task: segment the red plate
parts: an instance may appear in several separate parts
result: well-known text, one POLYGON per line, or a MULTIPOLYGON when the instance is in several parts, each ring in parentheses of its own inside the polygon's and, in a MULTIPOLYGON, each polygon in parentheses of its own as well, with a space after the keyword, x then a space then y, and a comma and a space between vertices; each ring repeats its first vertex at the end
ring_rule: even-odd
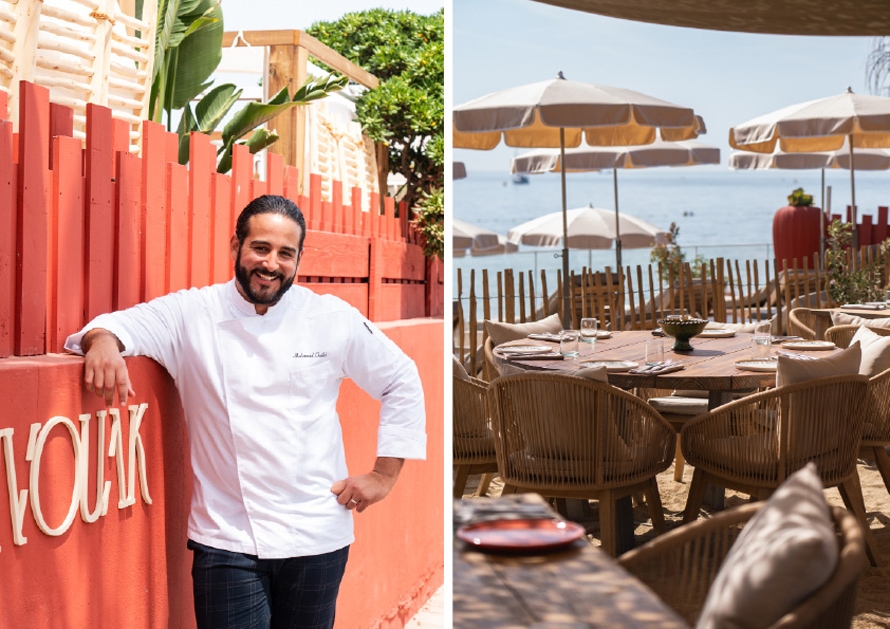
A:
POLYGON ((530 519, 500 519, 481 522, 460 527, 456 533, 457 537, 473 547, 485 550, 518 551, 547 550, 567 545, 582 537, 585 533, 585 529, 577 523, 554 519, 530 519))

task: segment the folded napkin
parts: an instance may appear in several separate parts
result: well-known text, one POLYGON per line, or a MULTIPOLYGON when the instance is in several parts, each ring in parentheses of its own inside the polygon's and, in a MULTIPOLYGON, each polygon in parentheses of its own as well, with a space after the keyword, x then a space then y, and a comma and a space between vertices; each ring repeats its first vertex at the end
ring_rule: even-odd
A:
POLYGON ((798 360, 818 360, 818 358, 814 356, 802 354, 779 350, 777 353, 783 356, 798 360))
POLYGON ((497 519, 517 519, 534 518, 549 519, 558 516, 543 502, 504 497, 496 499, 474 500, 458 500, 454 501, 453 519, 455 528, 469 523, 497 519))
POLYGON ((771 342, 779 344, 788 341, 795 341, 804 340, 803 337, 790 335, 785 336, 772 336, 771 342))
POLYGON ((506 360, 563 360, 565 357, 561 354, 557 352, 548 352, 546 353, 513 353, 505 354, 504 356, 506 360))
POLYGON ((560 342, 561 334, 549 333, 533 333, 528 335, 529 340, 530 339, 547 341, 556 342, 560 342))
POLYGON ((646 366, 629 370, 629 373, 633 374, 658 375, 678 371, 686 367, 680 363, 668 363, 663 365, 651 366, 646 366))
POLYGON ((848 304, 850 303, 841 305, 841 308, 861 309, 872 310, 882 310, 886 309, 886 305, 872 303, 860 304, 848 304))

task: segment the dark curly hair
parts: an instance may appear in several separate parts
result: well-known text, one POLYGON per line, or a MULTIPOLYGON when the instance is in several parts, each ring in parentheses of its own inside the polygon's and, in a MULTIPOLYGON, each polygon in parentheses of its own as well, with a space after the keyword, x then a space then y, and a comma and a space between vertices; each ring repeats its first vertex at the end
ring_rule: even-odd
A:
POLYGON ((239 242, 242 246, 249 230, 248 226, 250 218, 257 214, 270 213, 276 213, 287 217, 296 222, 301 230, 299 249, 301 253, 306 233, 305 220, 301 210, 290 200, 284 197, 276 195, 263 195, 251 201, 242 211, 237 220, 235 234, 239 242))

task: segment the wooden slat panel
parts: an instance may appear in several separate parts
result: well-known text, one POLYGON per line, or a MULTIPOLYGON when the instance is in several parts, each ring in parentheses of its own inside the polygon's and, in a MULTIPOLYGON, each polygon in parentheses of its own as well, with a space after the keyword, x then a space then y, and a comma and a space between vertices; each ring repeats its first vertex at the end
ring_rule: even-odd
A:
POLYGON ((215 160, 215 150, 210 142, 210 137, 201 133, 192 132, 190 142, 189 183, 189 225, 188 229, 189 239, 189 285, 199 287, 211 284, 211 253, 209 248, 212 243, 211 232, 211 174, 214 170, 215 160))
POLYGON ((251 199, 250 194, 250 182, 252 178, 253 159, 246 145, 236 145, 233 148, 232 186, 233 184, 231 219, 231 232, 234 234, 237 218, 251 199))
POLYGON ((325 232, 334 233, 336 231, 334 223, 334 213, 333 204, 328 201, 321 201, 321 211, 320 230, 325 232))
MULTIPOLYGON (((17 205, 16 199, 17 181, 17 169, 13 159, 13 122, 2 120, 0 124, 0 358, 12 355, 14 351, 16 332, 15 321, 17 205)), ((5 117, 5 93, 0 92, 0 118, 5 117)))
POLYGON ((84 302, 84 209, 81 141, 70 137, 59 136, 54 141, 53 199, 56 207, 53 213, 56 218, 55 234, 57 243, 54 258, 54 294, 48 350, 54 352, 62 352, 65 338, 80 329, 85 323, 83 319, 84 302))
POLYGON ((293 166, 285 165, 284 168, 284 196, 297 203, 299 194, 299 170, 293 166))
POLYGON ((342 182, 336 180, 332 181, 331 195, 332 199, 331 202, 332 206, 333 222, 332 230, 337 233, 348 233, 345 227, 345 222, 343 204, 343 198, 342 182))
POLYGON ((230 230, 229 219, 230 197, 232 184, 230 176, 218 173, 212 173, 212 191, 213 195, 211 203, 212 242, 210 246, 210 251, 212 258, 212 283, 226 282, 233 274, 233 265, 230 254, 230 241, 233 234, 230 230))
POLYGON ((48 170, 49 104, 49 93, 47 89, 23 81, 20 88, 19 152, 17 236, 16 305, 16 355, 34 355, 45 353, 48 259, 47 241, 48 233, 48 190, 51 180, 48 170))
POLYGON ((328 283, 298 282, 298 284, 309 288, 319 294, 328 294, 336 296, 347 302, 358 310, 366 317, 371 319, 368 312, 368 285, 355 283, 328 283))
POLYGON ((266 182, 259 180, 255 179, 251 179, 250 184, 250 195, 251 199, 255 199, 268 193, 267 190, 268 187, 266 182))
POLYGON ((187 167, 170 162, 167 166, 167 178, 169 186, 167 193, 167 241, 168 245, 167 268, 169 291, 174 292, 189 287, 188 282, 188 172, 187 167))
POLYGON ((114 217, 112 209, 113 194, 112 181, 112 121, 110 109, 92 104, 87 104, 86 174, 87 205, 86 210, 86 281, 85 290, 86 316, 88 320, 112 310, 114 217))
POLYGON ((368 278, 370 273, 369 252, 370 243, 369 239, 357 236, 334 235, 322 232, 313 232, 309 231, 304 242, 304 252, 300 261, 299 274, 304 277, 325 277, 368 278))
POLYGON ((267 151, 266 174, 266 180, 268 184, 266 193, 281 196, 284 194, 283 166, 284 161, 281 155, 273 153, 267 151))
POLYGON ((316 174, 310 174, 310 187, 308 208, 304 208, 304 215, 306 215, 307 228, 311 230, 326 231, 330 231, 329 227, 324 224, 321 205, 322 201, 322 179, 320 175, 316 174))
POLYGON ((0 90, 0 121, 8 120, 8 111, 7 107, 8 101, 7 93, 0 90))
POLYGON ((73 135, 74 121, 74 112, 72 108, 55 103, 50 103, 50 144, 49 151, 50 163, 49 165, 50 169, 54 169, 54 152, 52 144, 52 139, 57 136, 71 137, 73 135))
POLYGON ((422 281, 425 277, 425 259, 422 249, 418 246, 399 242, 385 241, 379 241, 383 256, 382 261, 384 265, 380 277, 388 279, 400 279, 422 281))
POLYGON ((147 121, 143 125, 142 165, 143 169, 143 221, 141 246, 143 253, 143 284, 141 299, 147 301, 167 293, 166 257, 167 253, 167 211, 166 206, 167 172, 165 154, 166 133, 162 125, 147 121))
POLYGON ((129 153, 117 152, 116 208, 117 218, 115 281, 115 290, 113 304, 115 310, 129 308, 140 302, 140 290, 143 282, 141 262, 142 258, 140 230, 141 226, 142 170, 141 159, 129 153))

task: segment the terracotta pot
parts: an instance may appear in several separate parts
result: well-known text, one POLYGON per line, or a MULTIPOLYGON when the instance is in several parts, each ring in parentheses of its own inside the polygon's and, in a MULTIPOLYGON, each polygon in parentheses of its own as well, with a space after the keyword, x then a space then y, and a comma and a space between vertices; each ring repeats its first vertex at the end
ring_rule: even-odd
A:
POLYGON ((779 269, 783 269, 783 260, 787 260, 789 268, 793 267, 793 260, 797 259, 799 268, 803 267, 803 259, 808 258, 812 268, 812 256, 819 251, 820 227, 820 208, 812 206, 802 207, 786 206, 778 210, 774 216, 773 223, 773 241, 775 257, 779 265, 779 269))

